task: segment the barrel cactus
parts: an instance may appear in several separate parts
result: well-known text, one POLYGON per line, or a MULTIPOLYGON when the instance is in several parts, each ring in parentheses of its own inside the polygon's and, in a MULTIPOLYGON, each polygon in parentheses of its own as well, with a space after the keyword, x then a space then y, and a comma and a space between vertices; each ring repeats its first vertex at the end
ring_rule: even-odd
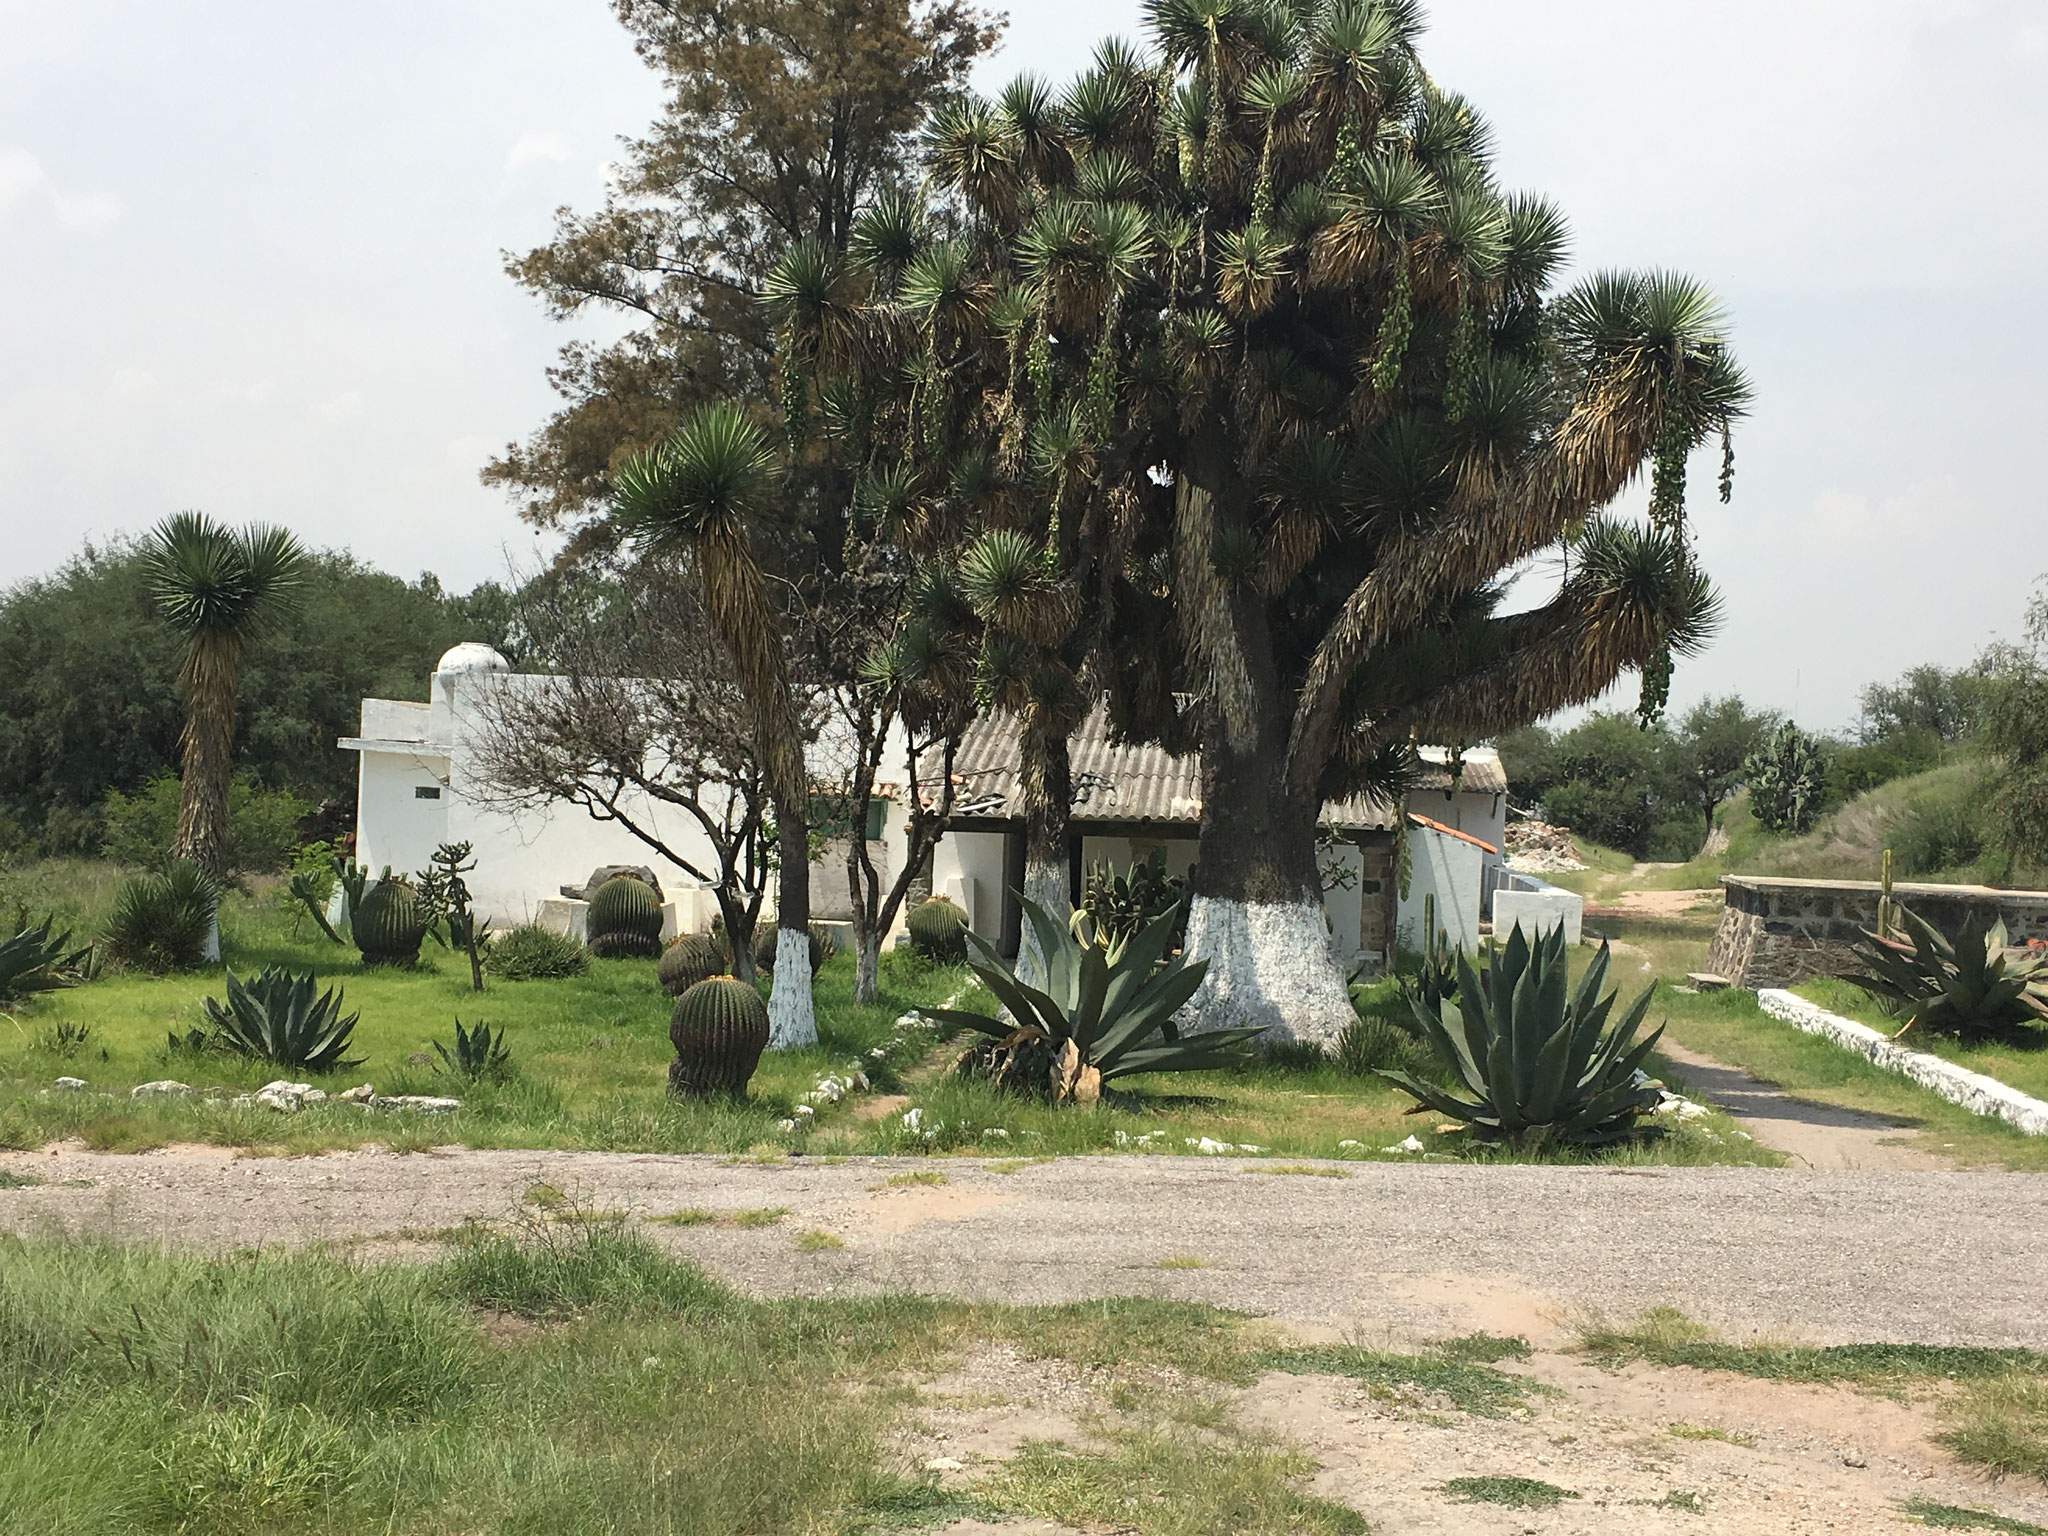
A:
POLYGON ((678 1055, 669 1072, 670 1095, 697 1099, 743 1093, 767 1044, 771 1028, 766 1007, 754 986, 730 977, 713 977, 694 984, 678 998, 671 1017, 670 1037, 678 1055))
POLYGON ((657 978, 664 992, 670 996, 679 996, 698 983, 725 972, 729 966, 729 957, 718 937, 710 934, 690 934, 679 937, 665 949, 657 966, 657 978))
POLYGON ((428 919, 411 884, 402 877, 392 877, 388 874, 367 891, 352 915, 351 931, 366 966, 396 966, 409 968, 417 964, 420 946, 428 927, 428 919))
POLYGON ((968 924, 967 914, 947 897, 935 896, 911 910, 904 921, 914 949, 928 959, 942 963, 960 963, 966 959, 965 934, 968 924))
POLYGON ((655 957, 661 954, 662 905, 656 893, 640 879, 621 875, 607 881, 590 895, 586 917, 587 945, 592 954, 601 957, 655 957))

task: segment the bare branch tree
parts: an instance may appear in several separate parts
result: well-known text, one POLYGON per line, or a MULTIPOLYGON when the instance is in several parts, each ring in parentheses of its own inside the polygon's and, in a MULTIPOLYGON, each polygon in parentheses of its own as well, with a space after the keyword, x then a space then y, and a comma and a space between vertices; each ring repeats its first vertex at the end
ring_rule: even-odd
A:
POLYGON ((729 659, 714 637, 695 593, 693 574, 685 559, 661 558, 616 567, 599 578, 580 575, 539 583, 525 615, 530 652, 554 673, 492 694, 478 729, 473 795, 482 804, 511 814, 565 803, 624 828, 665 862, 713 891, 721 913, 736 977, 753 978, 753 936, 774 866, 772 839, 764 825, 769 798, 747 709, 729 659), (668 810, 702 838, 680 835, 668 810))

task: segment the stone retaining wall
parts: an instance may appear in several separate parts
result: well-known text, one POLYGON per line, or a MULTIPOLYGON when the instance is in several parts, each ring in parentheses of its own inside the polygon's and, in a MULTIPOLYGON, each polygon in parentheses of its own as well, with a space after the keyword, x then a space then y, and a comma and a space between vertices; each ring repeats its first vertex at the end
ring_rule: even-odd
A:
MULTIPOLYGON (((1842 975, 1861 969, 1851 952, 1866 930, 1875 928, 1880 887, 1876 882, 1840 882, 1733 875, 1722 878, 1727 904, 1707 961, 1707 970, 1745 988, 1789 987, 1811 977, 1842 975)), ((1973 910, 2004 920, 2012 945, 2048 940, 2048 892, 1895 882, 1893 899, 1953 939, 1973 910)))

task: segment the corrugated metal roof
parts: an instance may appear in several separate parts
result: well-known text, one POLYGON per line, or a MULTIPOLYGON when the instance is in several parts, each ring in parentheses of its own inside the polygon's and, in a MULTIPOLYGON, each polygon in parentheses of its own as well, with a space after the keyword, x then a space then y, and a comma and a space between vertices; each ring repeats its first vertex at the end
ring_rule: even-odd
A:
MULTIPOLYGON (((1156 746, 1123 744, 1112 738, 1107 708, 1098 705, 1069 740, 1074 796, 1072 819, 1078 822, 1131 821, 1195 824, 1202 809, 1200 759, 1195 753, 1177 757, 1156 746)), ((1011 715, 980 716, 969 728, 957 749, 954 770, 958 782, 954 815, 964 817, 1009 818, 1023 814, 1017 788, 1021 757, 1019 722, 1011 715)), ((1324 823, 1349 830, 1393 830, 1395 809, 1355 796, 1324 806, 1324 823)), ((1477 793, 1504 793, 1507 783, 1498 755, 1478 748, 1465 754, 1462 788, 1477 793)), ((1419 788, 1443 790, 1451 786, 1446 749, 1425 747, 1419 750, 1425 762, 1441 766, 1426 771, 1419 788)))

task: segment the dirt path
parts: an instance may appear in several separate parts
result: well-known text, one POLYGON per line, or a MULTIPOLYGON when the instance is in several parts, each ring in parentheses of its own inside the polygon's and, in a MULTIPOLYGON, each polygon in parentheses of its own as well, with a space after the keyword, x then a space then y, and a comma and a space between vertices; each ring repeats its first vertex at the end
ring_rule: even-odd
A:
POLYGON ((127 1156, 64 1149, 0 1154, 0 1167, 46 1182, 0 1190, 0 1227, 98 1232, 208 1250, 370 1239, 366 1253, 422 1251, 421 1240, 468 1218, 503 1219, 539 1181, 595 1206, 649 1218, 682 1209, 787 1209, 779 1223, 760 1227, 647 1225, 651 1236, 760 1293, 911 1290, 1030 1302, 1149 1292, 1267 1313, 1311 1329, 1434 1332, 1479 1328, 1555 1340, 1571 1317, 1592 1312, 1622 1319, 1650 1306, 1672 1305, 1738 1336, 1778 1330, 1821 1342, 1879 1340, 2048 1346, 2048 1314, 2037 1302, 2048 1251, 2048 1182, 2006 1173, 1349 1164, 1335 1177, 1275 1176, 1273 1161, 1120 1156, 1063 1158, 999 1173, 972 1159, 791 1160, 731 1165, 713 1157, 544 1152, 349 1153, 297 1159, 240 1158, 213 1148, 127 1156), (839 1237, 844 1247, 804 1252, 795 1239, 812 1228, 839 1237), (943 1173, 943 1185, 889 1185, 894 1174, 943 1173))
POLYGON ((1747 1073, 1675 1044, 1666 1036, 1657 1050, 1681 1072, 1687 1095, 1725 1108, 1759 1144, 1788 1154, 1795 1166, 1813 1169, 1930 1171, 1954 1169, 1956 1163, 1925 1147, 1909 1125, 1887 1117, 1801 1099, 1747 1073))

